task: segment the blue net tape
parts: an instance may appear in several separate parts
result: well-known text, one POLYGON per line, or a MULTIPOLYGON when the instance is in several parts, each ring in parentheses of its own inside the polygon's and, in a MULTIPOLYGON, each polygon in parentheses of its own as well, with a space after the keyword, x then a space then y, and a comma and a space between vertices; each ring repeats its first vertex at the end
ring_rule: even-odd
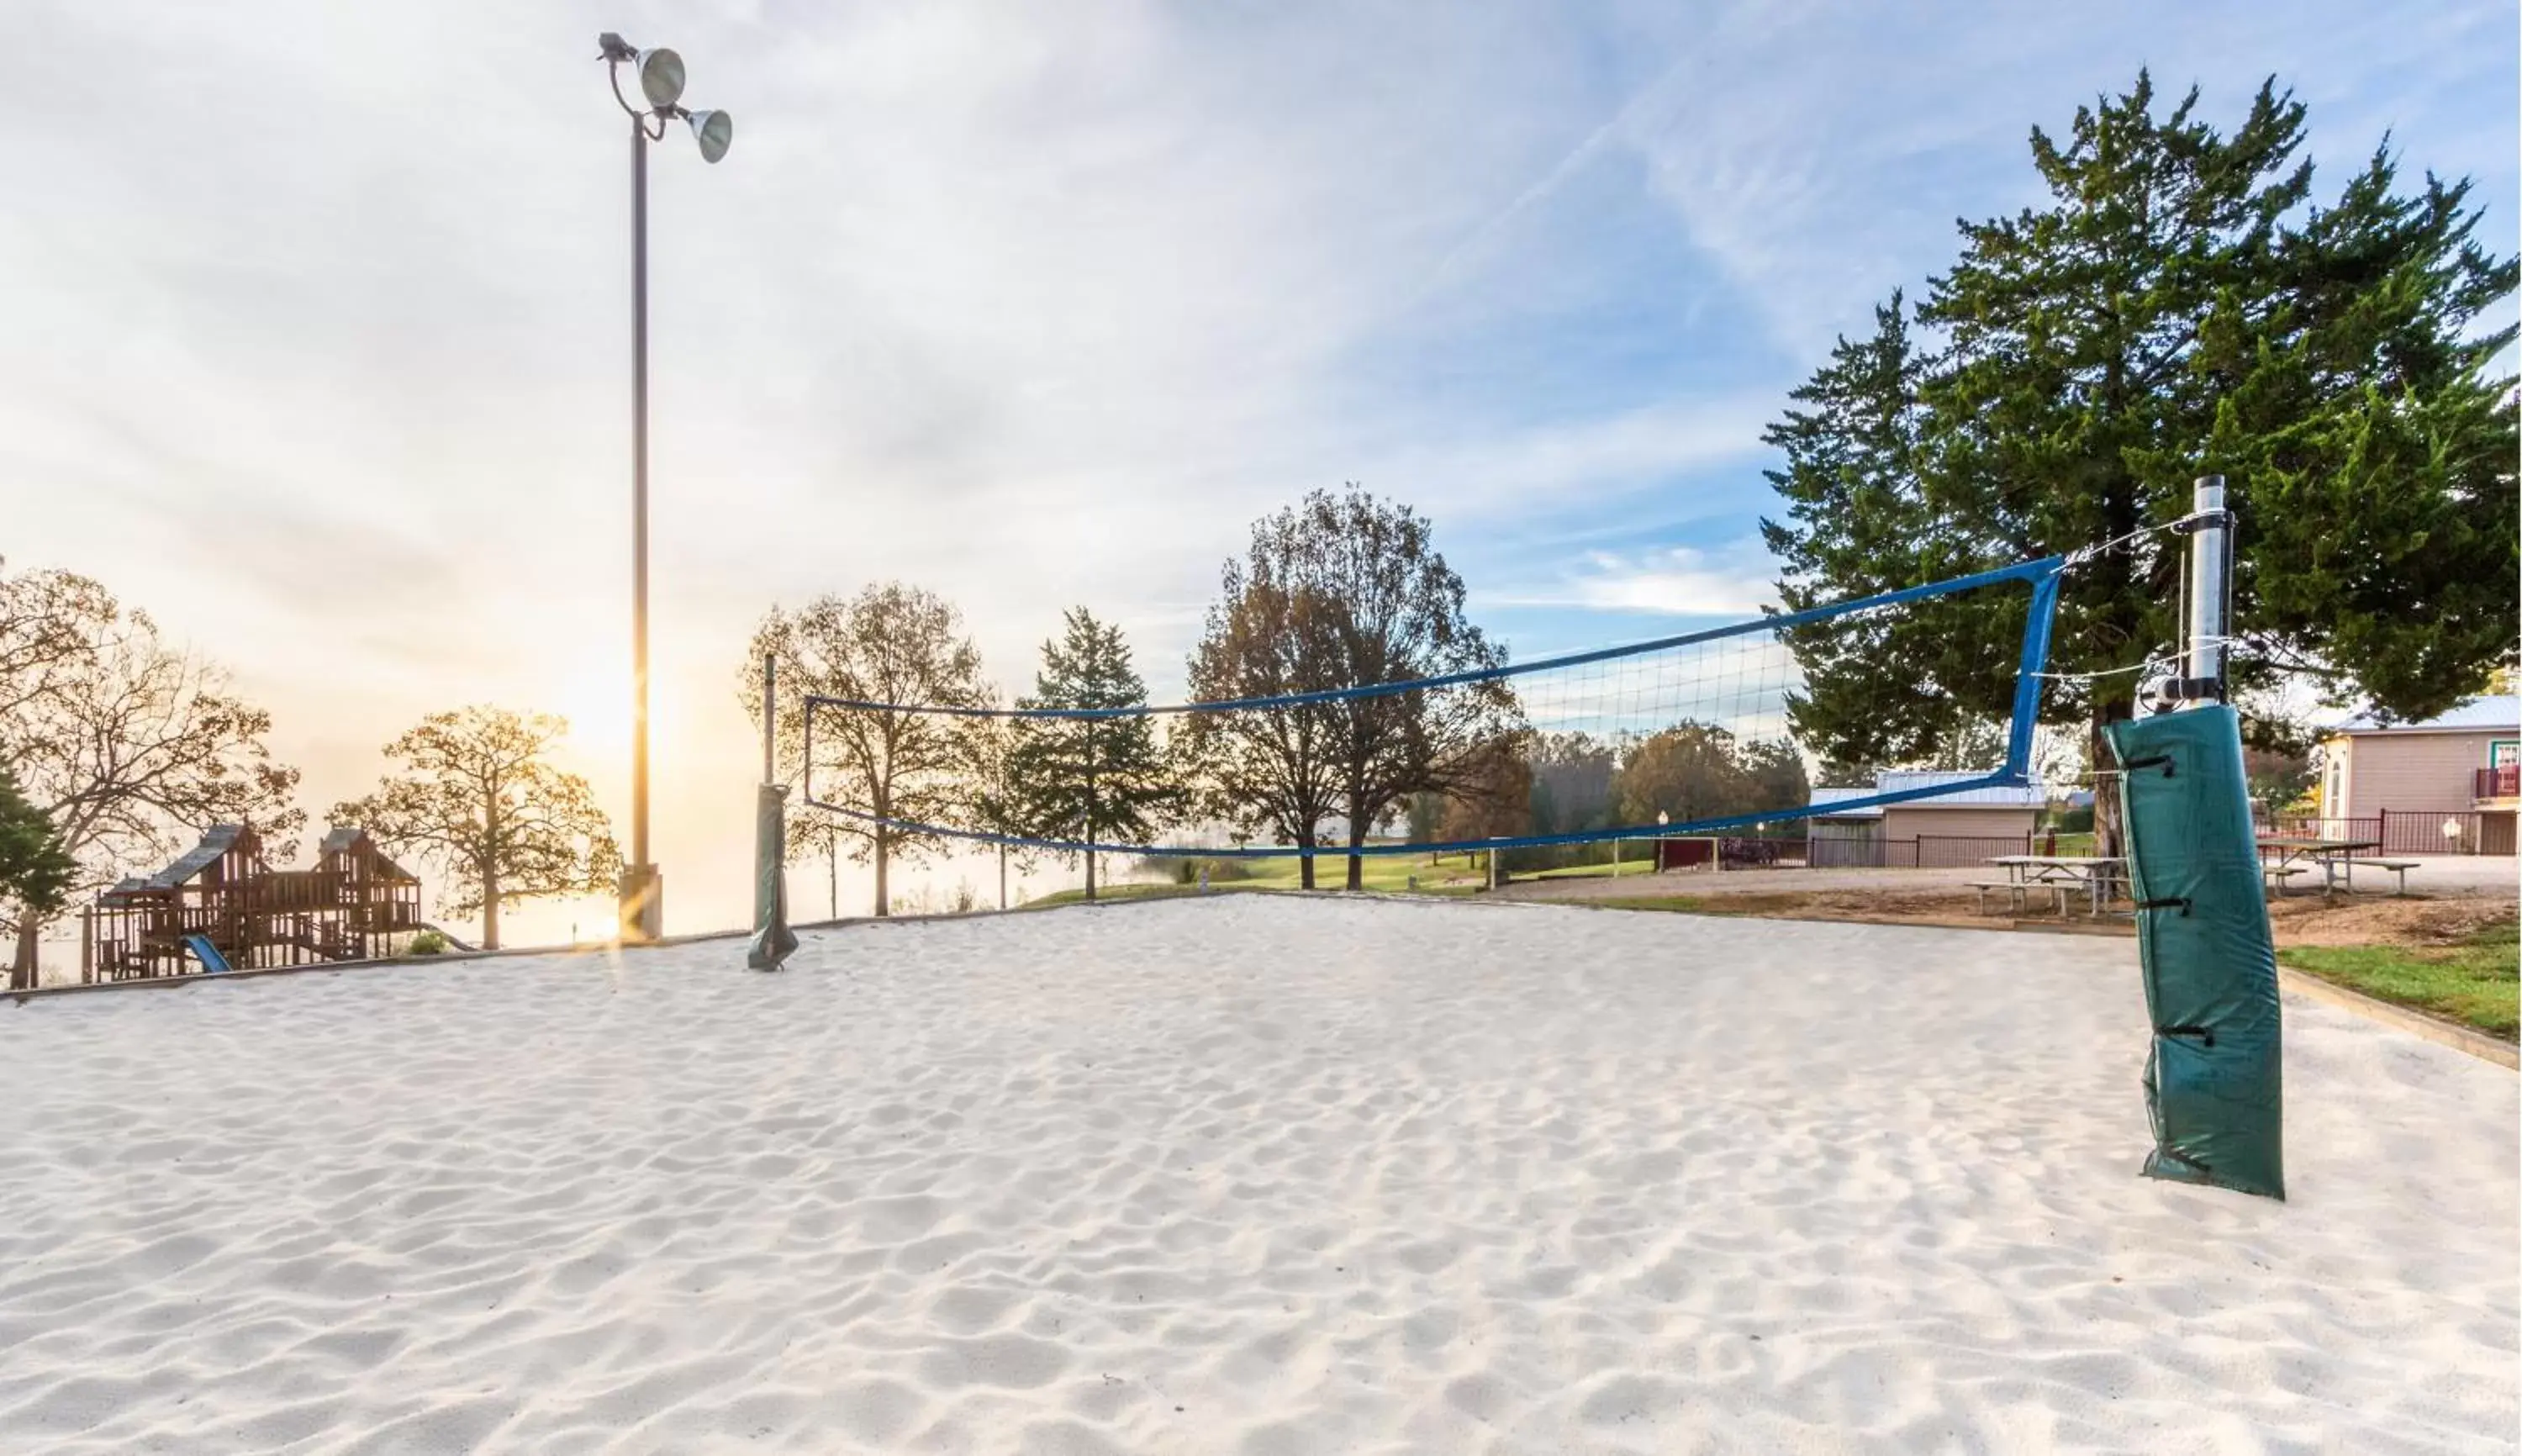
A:
MULTIPOLYGON (((1304 856, 1436 854, 1576 845, 1615 840, 1705 835, 1911 803, 2028 783, 2041 689, 2065 558, 2053 556, 1947 580, 1684 634, 1475 671, 1274 696, 1102 709, 1037 709, 898 703, 806 694, 803 803, 864 824, 978 845, 1160 858, 1271 859, 1304 856), (1827 803, 1777 804, 1748 812, 1666 822, 1614 824, 1563 832, 1385 842, 1215 846, 1123 842, 1024 834, 893 818, 817 797, 814 790, 814 728, 817 713, 901 713, 963 719, 1098 721, 1202 714, 1261 713, 1535 677, 1646 659, 1764 635, 1779 643, 1787 631, 2009 584, 2029 587, 2012 703, 2001 756, 1982 774, 1832 798, 1827 803)), ((1693 691, 1735 702, 1783 696, 1795 683, 1782 675, 1774 682, 1662 685, 1620 709, 1596 708, 1591 719, 1607 724, 1652 715, 1660 700, 1665 721, 1696 721, 1693 691)))

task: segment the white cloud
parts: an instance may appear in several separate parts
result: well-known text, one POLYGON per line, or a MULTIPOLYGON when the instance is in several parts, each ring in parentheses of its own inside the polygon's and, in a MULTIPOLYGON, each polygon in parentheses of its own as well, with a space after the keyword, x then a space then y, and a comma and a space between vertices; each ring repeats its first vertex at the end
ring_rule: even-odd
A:
POLYGON ((2331 193, 2389 129, 2418 166, 2479 174, 2509 208, 2515 171, 2511 6, 2468 0, 2421 8, 2322 6, 2278 23, 2262 9, 2137 4, 2070 12, 2057 7, 1975 6, 1926 12, 1892 6, 1745 4, 1678 13, 1658 37, 1678 59, 1620 108, 1606 132, 1647 166, 1651 187, 1768 318, 1781 345, 1801 357, 1826 347, 1835 333, 1865 327, 1868 307, 1901 286, 1916 297, 1955 253, 1954 219, 2003 215, 2043 196, 2026 147, 2032 124, 2062 136, 2078 107, 2125 89, 2149 66, 2165 112, 2194 82, 2203 87, 2201 117, 2229 131, 2262 79, 2271 74, 2310 105, 2311 151, 2331 193), (2495 93, 2495 124, 2481 125, 2480 90, 2495 93))
MULTIPOLYGON (((1455 554, 1602 532, 1608 557, 1518 566, 1550 599, 1621 611, 1743 610, 1768 575, 1753 556, 1642 554, 1619 543, 1625 522, 1735 509, 1741 493, 1693 485, 1756 456, 1758 428, 1826 335, 1944 256, 1949 217, 2000 210, 2021 180, 2024 126, 2130 74, 2149 36, 2164 76, 2227 72, 2230 29, 2246 25, 2319 95, 2345 94, 2430 161, 2450 103, 2404 62, 2443 27, 2148 17, 2064 22, 2047 10, 1954 20, 1874 9, 1512 8, 1438 23, 1427 11, 987 3, 841 8, 773 3, 355 6, 309 0, 170 7, 134 0, 37 0, 11 13, 28 67, 13 98, 41 135, 12 152, 0 249, 0 554, 93 572, 219 657, 281 717, 281 753, 307 766, 310 808, 364 788, 379 744, 423 712, 473 699, 565 708, 589 721, 587 767, 617 805, 625 796, 606 703, 627 660, 627 141, 592 50, 603 27, 684 52, 693 101, 734 113, 735 151, 708 168, 679 135, 651 154, 654 525, 660 844, 705 920, 741 914, 749 744, 731 683, 746 628, 769 602, 899 575, 962 602, 1001 681, 1020 683, 1061 605, 1087 600, 1130 629, 1160 686, 1249 520, 1311 487, 1355 479, 1429 512, 1455 554), (1494 348, 1569 299, 1619 302, 1662 289, 1752 299, 1775 339, 1690 338, 1716 389, 1592 375, 1547 346, 1494 348), (1720 276, 1675 277, 1593 242, 1584 179, 1657 201, 1720 276), (2392 75, 2393 97, 2357 99, 2359 48, 2392 75), (1472 361, 1492 388, 1466 399, 1430 378, 1472 361)), ((2464 143, 2510 153, 2510 107, 2464 143)))
POLYGON ((1774 565, 1757 539, 1746 538, 1712 549, 1682 545, 1638 552, 1590 551, 1578 569, 1544 587, 1496 593, 1487 599, 1501 606, 1703 617, 1751 618, 1775 601, 1774 565))

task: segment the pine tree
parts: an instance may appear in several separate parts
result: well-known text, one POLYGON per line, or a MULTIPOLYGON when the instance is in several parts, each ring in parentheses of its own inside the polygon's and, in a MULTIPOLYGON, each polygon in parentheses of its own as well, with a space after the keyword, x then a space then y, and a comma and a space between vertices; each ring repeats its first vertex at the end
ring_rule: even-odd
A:
MULTIPOLYGON (((2158 119, 2149 76, 2078 113, 2063 145, 2035 128, 2030 145, 2051 204, 1962 228, 1963 254, 1913 315, 1932 337, 1914 341, 1896 295, 1865 342, 1843 341, 1767 437, 1788 458, 1770 477, 1788 506, 1763 532, 1788 568, 1780 592, 1790 608, 2076 549, 2185 515, 2194 476, 2224 473, 2237 510, 2234 681, 2244 692, 2304 673, 2330 697, 2415 717, 2455 702, 2513 650, 2517 563, 2513 382, 2486 374, 2511 328, 2470 334, 2471 322, 2513 293, 2516 267, 2476 246, 2465 182, 2400 199, 2385 151, 2326 209, 2312 207, 2301 105, 2265 84, 2230 136, 2195 118, 2196 91, 2158 119)), ((1961 597, 1791 634, 1806 682, 1793 709, 1798 732, 1830 758, 1866 762, 1923 762, 1971 723, 2007 713, 2021 604, 1961 597)), ((2069 674, 2131 668, 2175 645, 2179 540, 2156 536, 2084 563, 2065 581, 2050 667, 2069 674)), ((2092 732, 2132 714, 2140 673, 2052 682, 2043 714, 2092 732)))
POLYGON ((0 903, 13 907, 15 916, 38 921, 60 912, 77 872, 77 863, 64 847, 50 818, 24 796, 7 766, 0 763, 0 903))
MULTIPOLYGON (((1006 761, 1023 821, 1033 837, 1146 843, 1173 814, 1182 796, 1149 716, 1131 714, 1116 717, 1020 719, 1006 761)), ((1144 708, 1147 694, 1120 629, 1097 621, 1086 607, 1066 612, 1062 637, 1046 641, 1035 692, 1017 703, 1023 709, 1095 710, 1144 708)), ((1086 853, 1087 899, 1096 898, 1097 855, 1086 853)))

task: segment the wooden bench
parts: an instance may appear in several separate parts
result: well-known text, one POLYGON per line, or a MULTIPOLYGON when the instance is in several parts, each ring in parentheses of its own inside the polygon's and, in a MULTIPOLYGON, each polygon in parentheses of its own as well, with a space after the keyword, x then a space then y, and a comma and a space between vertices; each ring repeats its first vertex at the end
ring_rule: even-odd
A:
POLYGON ((2033 891, 2046 891, 2053 894, 2056 914, 2063 916, 2065 913, 2067 885, 2055 881, 1984 880, 1967 882, 1979 894, 1979 914, 1986 915, 1988 894, 1992 890, 2009 891, 2012 911, 2017 915, 2027 913, 2027 895, 2033 891))
POLYGON ((2394 873, 2397 878, 2396 894, 2405 896, 2405 875, 2407 870, 2420 867, 2419 862, 2411 860, 2383 860, 2350 859, 2342 863, 2349 872, 2345 877, 2352 889, 2352 872, 2356 868, 2386 870, 2394 873))
POLYGON ((2267 890, 2275 894, 2282 895, 2293 877, 2309 872, 2308 867, 2299 866, 2277 867, 2273 866, 2263 866, 2263 872, 2267 890))

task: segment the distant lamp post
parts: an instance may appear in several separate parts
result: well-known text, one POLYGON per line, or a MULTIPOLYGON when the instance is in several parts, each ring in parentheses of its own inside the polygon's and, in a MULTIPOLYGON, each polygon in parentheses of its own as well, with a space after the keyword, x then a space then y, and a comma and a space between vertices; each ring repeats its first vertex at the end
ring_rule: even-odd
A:
POLYGON ((631 863, 624 869, 620 884, 619 937, 627 941, 653 941, 662 935, 662 877, 650 857, 648 761, 647 546, 646 144, 663 138, 673 118, 689 123, 704 161, 715 164, 724 156, 733 138, 731 117, 724 111, 691 112, 678 105, 686 82, 680 55, 670 49, 637 50, 615 32, 599 36, 600 58, 606 61, 613 94, 632 122, 632 628, 634 701, 632 735, 631 863), (645 107, 631 105, 621 84, 624 68, 630 68, 645 107))

